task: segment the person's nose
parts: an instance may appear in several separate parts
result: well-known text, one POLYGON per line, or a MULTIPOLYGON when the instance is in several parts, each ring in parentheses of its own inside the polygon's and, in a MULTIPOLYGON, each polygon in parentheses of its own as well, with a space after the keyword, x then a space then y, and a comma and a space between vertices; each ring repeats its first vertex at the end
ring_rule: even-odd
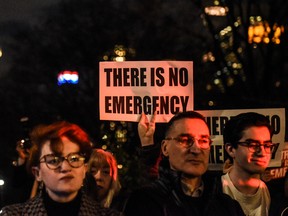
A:
POLYGON ((200 153, 201 152, 201 148, 197 139, 196 138, 193 142, 193 144, 189 147, 189 151, 193 153, 200 153))
POLYGON ((65 171, 70 171, 72 168, 70 164, 68 163, 67 159, 64 159, 61 163, 60 167, 62 172, 65 171))
POLYGON ((94 177, 96 181, 101 181, 102 179, 102 175, 100 170, 99 170, 95 173, 94 177))
POLYGON ((265 154, 266 152, 265 147, 264 149, 264 145, 259 145, 256 152, 254 152, 258 155, 262 155, 261 156, 265 154))

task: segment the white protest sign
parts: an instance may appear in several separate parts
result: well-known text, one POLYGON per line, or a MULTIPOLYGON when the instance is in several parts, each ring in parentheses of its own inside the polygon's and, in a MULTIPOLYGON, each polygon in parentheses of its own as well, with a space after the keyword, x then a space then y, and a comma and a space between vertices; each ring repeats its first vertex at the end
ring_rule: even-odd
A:
POLYGON ((189 61, 127 61, 123 62, 100 62, 99 73, 100 99, 100 120, 127 121, 137 122, 142 111, 150 118, 155 109, 158 111, 157 122, 166 122, 175 114, 180 111, 193 110, 193 62, 189 61))
POLYGON ((196 111, 204 115, 209 126, 211 135, 213 139, 213 143, 211 147, 209 167, 210 170, 222 170, 222 167, 225 160, 224 155, 225 150, 223 144, 223 129, 226 122, 232 117, 241 113, 248 112, 256 112, 264 115, 268 117, 272 126, 274 129, 274 134, 272 138, 273 143, 279 143, 279 146, 275 155, 273 154, 270 162, 269 167, 277 167, 281 166, 281 162, 282 158, 281 153, 285 146, 285 108, 274 108, 270 109, 250 109, 228 110, 212 110, 204 111, 202 110, 196 111))

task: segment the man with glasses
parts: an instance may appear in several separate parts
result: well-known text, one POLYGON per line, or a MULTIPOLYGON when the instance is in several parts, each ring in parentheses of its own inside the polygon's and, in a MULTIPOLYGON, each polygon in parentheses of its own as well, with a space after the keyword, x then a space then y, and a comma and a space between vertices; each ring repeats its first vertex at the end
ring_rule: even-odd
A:
POLYGON ((168 215, 172 216, 191 215, 227 216, 244 215, 244 214, 238 202, 232 199, 221 191, 214 187, 216 184, 209 178, 205 178, 203 174, 207 171, 208 165, 211 141, 208 127, 203 116, 198 113, 193 111, 176 114, 168 123, 168 127, 165 135, 165 139, 162 141, 161 148, 162 159, 159 166, 159 179, 151 184, 132 193, 127 203, 125 211, 125 216, 130 216, 135 215, 142 216, 164 216, 168 215))
POLYGON ((42 187, 36 196, 24 203, 15 204, 5 207, 1 210, 0 215, 49 215, 67 215, 72 216, 80 215, 84 216, 97 215, 120 215, 113 210, 100 207, 100 205, 87 197, 81 190, 87 169, 87 162, 90 156, 92 149, 91 142, 87 134, 77 125, 63 121, 54 123, 50 125, 42 125, 34 129, 31 134, 31 138, 32 146, 30 150, 30 156, 28 162, 29 167, 36 179, 42 187))
POLYGON ((230 165, 226 174, 222 176, 222 180, 223 192, 239 202, 243 210, 246 215, 261 216, 268 215, 270 203, 270 195, 267 187, 264 182, 260 179, 260 175, 264 172, 270 162, 271 156, 277 147, 277 145, 272 143, 272 138, 273 132, 268 119, 263 115, 252 112, 240 114, 230 119, 226 124, 223 133, 223 138, 230 165))

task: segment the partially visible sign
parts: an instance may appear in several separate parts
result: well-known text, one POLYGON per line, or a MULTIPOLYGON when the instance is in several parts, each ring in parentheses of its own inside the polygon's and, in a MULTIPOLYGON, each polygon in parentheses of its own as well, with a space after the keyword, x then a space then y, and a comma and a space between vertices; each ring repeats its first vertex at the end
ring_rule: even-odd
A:
POLYGON ((274 156, 273 154, 270 162, 269 167, 281 167, 281 152, 284 148, 285 144, 285 108, 274 108, 272 109, 251 109, 229 110, 221 110, 197 111, 205 117, 210 129, 210 132, 213 138, 213 143, 211 147, 209 170, 222 170, 224 161, 225 162, 226 158, 224 158, 224 154, 225 150, 223 143, 223 129, 226 122, 232 117, 241 113, 248 112, 256 112, 265 115, 270 121, 274 129, 274 134, 271 140, 275 143, 279 143, 278 150, 274 156))
POLYGON ((281 152, 281 165, 282 166, 278 167, 267 168, 262 178, 264 181, 268 181, 272 179, 284 178, 288 169, 288 143, 285 143, 284 148, 281 152))

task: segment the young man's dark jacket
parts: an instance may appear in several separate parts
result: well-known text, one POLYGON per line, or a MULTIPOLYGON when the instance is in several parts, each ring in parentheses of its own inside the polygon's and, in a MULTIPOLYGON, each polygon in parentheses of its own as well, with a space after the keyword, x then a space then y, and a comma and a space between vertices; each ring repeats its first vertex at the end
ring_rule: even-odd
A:
POLYGON ((238 202, 232 199, 227 195, 222 193, 221 186, 218 190, 218 186, 222 184, 220 178, 216 178, 221 182, 214 182, 215 178, 203 178, 204 184, 204 191, 202 197, 193 197, 185 195, 181 187, 180 173, 170 170, 168 162, 165 160, 161 161, 159 168, 159 179, 152 183, 132 193, 127 203, 125 211, 125 216, 169 216, 184 216, 188 215, 199 216, 231 216, 244 215, 244 214, 238 202))

